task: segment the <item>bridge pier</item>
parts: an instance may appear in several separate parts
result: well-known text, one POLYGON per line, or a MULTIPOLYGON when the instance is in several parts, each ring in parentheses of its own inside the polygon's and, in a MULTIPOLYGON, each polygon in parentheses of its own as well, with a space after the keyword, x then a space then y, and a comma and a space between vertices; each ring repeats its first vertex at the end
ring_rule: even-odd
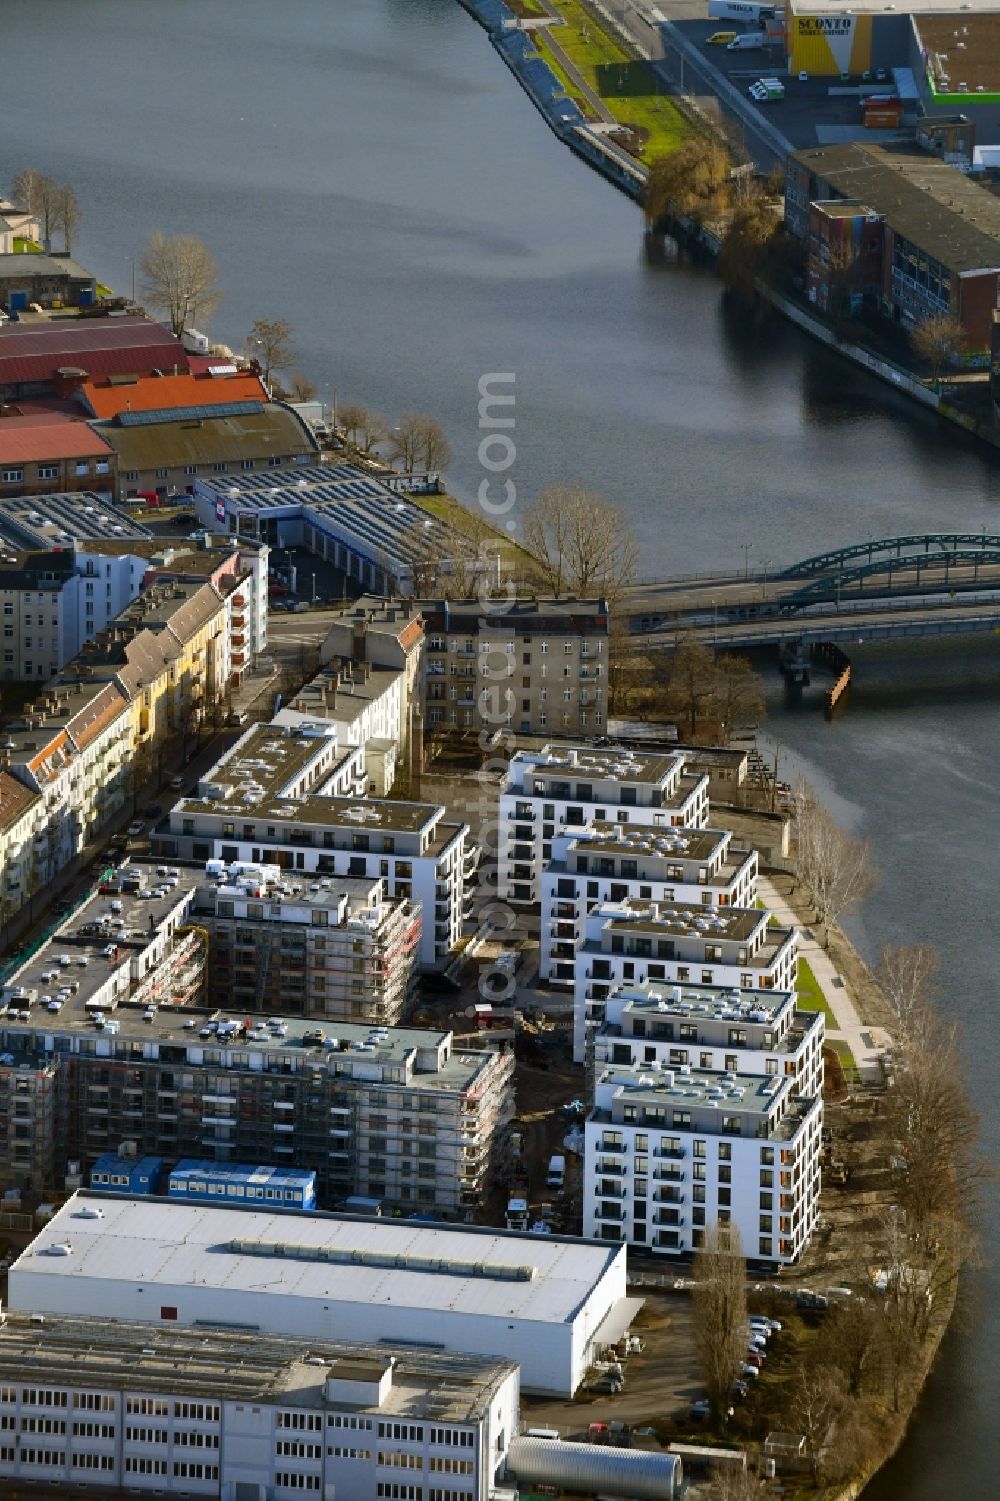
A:
POLYGON ((838 704, 846 694, 852 678, 852 661, 836 643, 815 643, 811 648, 812 658, 834 672, 835 682, 825 695, 825 712, 827 718, 832 718, 838 704))
POLYGON ((807 650, 801 640, 782 642, 779 648, 779 670, 785 678, 787 687, 800 689, 810 685, 810 658, 807 650))

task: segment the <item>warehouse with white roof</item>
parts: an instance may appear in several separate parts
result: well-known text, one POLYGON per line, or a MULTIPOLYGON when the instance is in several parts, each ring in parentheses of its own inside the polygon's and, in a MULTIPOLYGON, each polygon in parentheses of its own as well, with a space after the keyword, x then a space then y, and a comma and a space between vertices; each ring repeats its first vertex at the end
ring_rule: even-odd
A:
POLYGON ((575 1392, 600 1346, 620 1339, 640 1304, 626 1296, 625 1247, 558 1237, 521 1235, 489 1229, 292 1212, 280 1213, 83 1193, 74 1194, 9 1270, 8 1302, 15 1311, 209 1327, 371 1343, 382 1341, 511 1360, 520 1365, 523 1391, 570 1397, 575 1392))

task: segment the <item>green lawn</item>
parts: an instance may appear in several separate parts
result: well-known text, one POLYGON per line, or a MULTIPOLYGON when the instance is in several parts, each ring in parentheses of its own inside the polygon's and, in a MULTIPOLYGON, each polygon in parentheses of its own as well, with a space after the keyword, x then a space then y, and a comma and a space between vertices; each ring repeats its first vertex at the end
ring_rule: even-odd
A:
MULTIPOLYGON (((644 143, 640 158, 646 163, 675 150, 691 132, 690 124, 670 97, 659 92, 659 81, 645 63, 632 59, 623 48, 600 28, 578 0, 553 0, 567 24, 552 28, 552 33, 565 53, 618 120, 643 132, 644 143)), ((543 31, 535 36, 536 45, 552 66, 552 59, 543 31)), ((570 93, 575 93, 561 69, 553 68, 570 93)))
POLYGON ((14 253, 43 253, 43 246, 31 240, 15 236, 13 240, 13 249, 14 253))
POLYGON ((806 959, 799 956, 796 983, 799 1009, 810 1011, 822 1011, 825 1015, 828 1028, 836 1028, 838 1024, 835 1016, 819 985, 814 973, 806 959))

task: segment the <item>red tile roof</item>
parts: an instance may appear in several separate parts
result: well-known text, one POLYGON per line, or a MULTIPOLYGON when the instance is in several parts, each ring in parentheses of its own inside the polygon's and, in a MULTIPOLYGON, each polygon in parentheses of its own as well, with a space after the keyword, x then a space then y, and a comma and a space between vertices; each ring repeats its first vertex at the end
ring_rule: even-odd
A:
POLYGON ((40 413, 24 416, 0 417, 0 463, 44 462, 112 454, 112 449, 85 421, 62 417, 52 413, 40 413))
POLYGON ((245 373, 216 376, 185 374, 146 378, 133 383, 111 385, 103 382, 88 381, 80 390, 94 418, 110 419, 125 411, 147 411, 217 404, 235 401, 267 401, 268 397, 259 377, 245 373))
POLYGON ((35 324, 10 323, 0 328, 0 386, 51 381, 55 370, 63 366, 83 368, 93 378, 115 375, 149 375, 155 369, 188 371, 187 356, 182 346, 164 325, 138 318, 52 320, 35 324))

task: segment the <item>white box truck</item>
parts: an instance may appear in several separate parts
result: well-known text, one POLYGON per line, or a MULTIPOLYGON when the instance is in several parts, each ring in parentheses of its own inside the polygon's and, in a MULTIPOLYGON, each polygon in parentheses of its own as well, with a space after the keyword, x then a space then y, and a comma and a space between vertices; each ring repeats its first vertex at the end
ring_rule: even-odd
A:
POLYGON ((761 4, 751 0, 709 0, 708 11, 708 18, 758 24, 774 18, 777 8, 775 4, 761 4))

